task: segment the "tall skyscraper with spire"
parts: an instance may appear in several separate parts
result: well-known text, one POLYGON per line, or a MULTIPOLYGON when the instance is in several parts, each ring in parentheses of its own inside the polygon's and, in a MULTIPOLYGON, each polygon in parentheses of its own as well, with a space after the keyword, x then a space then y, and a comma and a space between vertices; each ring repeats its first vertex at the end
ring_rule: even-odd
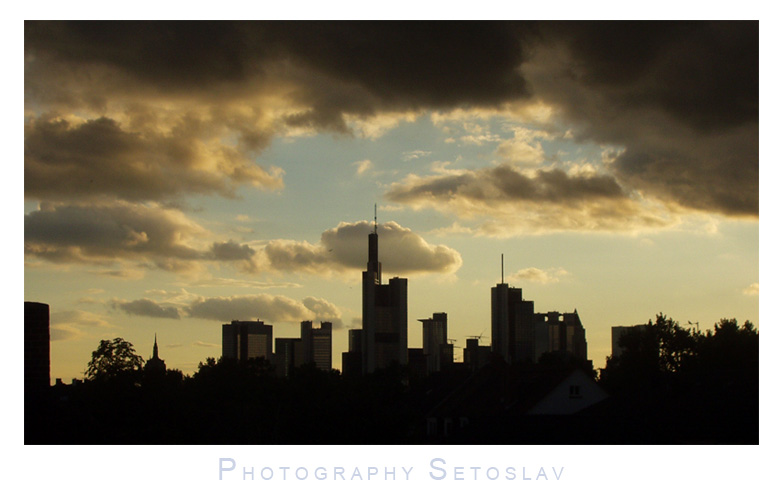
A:
POLYGON ((368 235, 368 256, 367 269, 363 272, 362 287, 362 337, 362 368, 364 373, 372 373, 378 369, 386 368, 396 363, 404 366, 408 361, 407 291, 407 279, 394 277, 386 284, 382 284, 382 270, 378 255, 378 229, 375 206, 373 231, 368 235))
POLYGON ((509 364, 527 361, 535 361, 534 315, 534 302, 522 299, 522 289, 510 287, 504 280, 503 257, 502 254, 501 265, 501 282, 491 289, 491 343, 492 352, 498 354, 509 364))

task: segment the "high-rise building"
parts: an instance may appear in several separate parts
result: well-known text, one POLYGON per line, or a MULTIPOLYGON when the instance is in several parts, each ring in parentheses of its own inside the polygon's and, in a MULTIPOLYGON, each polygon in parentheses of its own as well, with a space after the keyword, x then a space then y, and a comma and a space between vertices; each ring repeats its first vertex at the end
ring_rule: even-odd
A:
POLYGON ((321 322, 320 328, 313 328, 311 321, 303 321, 301 324, 301 338, 302 342, 304 363, 314 363, 316 367, 322 370, 328 371, 332 369, 332 323, 328 322, 321 322))
POLYGON ((577 310, 571 313, 563 313, 563 321, 566 333, 565 338, 565 345, 563 345, 561 350, 565 350, 578 358, 585 360, 587 359, 587 344, 585 330, 579 317, 577 310))
POLYGON ((243 361, 254 358, 264 358, 271 362, 273 343, 273 327, 261 321, 239 321, 235 320, 228 324, 222 324, 222 357, 228 359, 237 359, 243 361))
POLYGON ((348 332, 348 352, 342 353, 342 374, 346 376, 356 376, 363 374, 362 365, 363 341, 363 333, 362 329, 350 329, 348 332))
POLYGON ((407 292, 407 280, 397 277, 390 279, 388 284, 381 284, 381 264, 378 258, 378 239, 376 220, 373 232, 369 234, 369 255, 367 270, 363 272, 362 287, 362 301, 363 343, 362 368, 364 373, 372 373, 376 370, 388 367, 395 363, 406 366, 408 359, 407 292))
POLYGON ((479 345, 479 338, 468 338, 466 342, 466 347, 463 351, 464 358, 463 363, 472 371, 477 371, 490 362, 491 346, 483 346, 479 345))
POLYGON ((491 289, 491 333, 492 351, 500 356, 508 363, 517 363, 535 360, 535 353, 534 302, 522 299, 522 289, 509 287, 507 283, 500 283, 491 289))
POLYGON ((587 360, 587 343, 584 328, 576 310, 572 313, 560 313, 556 311, 551 311, 545 314, 540 313, 534 314, 536 333, 536 360, 537 362, 543 353, 550 352, 558 353, 565 352, 583 360, 587 360))
POLYGON ((276 338, 275 343, 274 363, 277 375, 283 377, 289 377, 292 373, 293 369, 301 366, 304 360, 303 351, 303 341, 299 338, 276 338))
POLYGON ((447 332, 447 313, 434 313, 431 318, 417 320, 422 323, 422 332, 423 350, 426 360, 427 374, 431 373, 441 371, 443 364, 452 364, 452 359, 447 360, 446 356, 449 348, 447 332))
POLYGON ((49 304, 24 301, 24 381, 25 393, 40 392, 47 390, 50 385, 50 319, 49 304))

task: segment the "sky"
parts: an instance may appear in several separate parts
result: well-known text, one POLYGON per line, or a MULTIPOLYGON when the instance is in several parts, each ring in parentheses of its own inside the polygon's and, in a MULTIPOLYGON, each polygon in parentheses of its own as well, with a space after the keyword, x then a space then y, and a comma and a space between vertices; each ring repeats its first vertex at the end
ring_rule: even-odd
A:
POLYGON ((504 280, 535 302, 535 312, 578 312, 585 328, 590 359, 600 368, 611 351, 611 326, 646 323, 660 313, 706 331, 723 317, 759 324, 758 22, 453 23, 155 22, 24 23, 24 298, 51 305, 51 380, 80 378, 100 339, 123 337, 145 358, 150 357, 155 334, 166 366, 191 374, 203 360, 221 355, 221 323, 259 319, 274 325, 274 337, 297 337, 303 320, 334 322, 334 367, 339 368, 349 329, 361 327, 360 279, 367 260, 367 239, 377 204, 379 252, 384 278, 408 277, 409 347, 421 347, 421 319, 446 311, 450 337, 460 349, 471 335, 490 340, 490 288, 500 281, 504 254, 504 280))

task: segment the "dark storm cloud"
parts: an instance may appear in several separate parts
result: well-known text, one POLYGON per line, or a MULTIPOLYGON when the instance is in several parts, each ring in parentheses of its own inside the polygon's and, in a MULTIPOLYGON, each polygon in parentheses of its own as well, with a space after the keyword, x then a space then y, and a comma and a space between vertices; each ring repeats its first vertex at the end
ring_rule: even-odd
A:
MULTIPOLYGON (((582 85, 600 90, 601 94, 612 97, 608 101, 611 109, 605 110, 604 115, 616 109, 659 108, 688 125, 703 130, 714 130, 756 122, 758 118, 758 22, 572 22, 540 24, 543 43, 549 39, 562 41, 570 52, 573 60, 570 71, 582 85)), ((572 113, 583 112, 572 103, 572 113)))
POLYGON ((262 150, 284 127, 299 126, 349 133, 349 117, 369 118, 385 112, 440 110, 471 107, 496 108, 536 97, 559 113, 577 139, 615 146, 622 151, 610 166, 623 187, 685 207, 734 215, 758 215, 758 22, 557 22, 553 23, 415 22, 220 22, 25 23, 25 98, 28 114, 57 109, 77 114, 85 109, 111 120, 75 124, 37 118, 25 133, 25 173, 33 183, 25 192, 40 197, 64 196, 53 179, 80 194, 103 192, 129 199, 186 192, 225 194, 238 184, 280 187, 280 177, 271 172, 258 179, 245 152, 262 150), (187 168, 194 151, 187 139, 199 144, 227 137, 235 139, 234 147, 210 148, 207 157, 230 157, 229 165, 241 165, 217 172, 187 168), (162 110, 199 116, 211 129, 199 135, 150 133, 150 129, 179 130, 162 110), (76 141, 86 134, 105 142, 88 144, 76 141), (119 186, 103 173, 110 170, 127 184, 119 186), (176 172, 167 185, 160 183, 162 172, 176 172), (105 114, 121 101, 124 114, 105 114), (176 154, 185 154, 182 163, 171 161, 176 154), (270 102, 283 107, 268 112, 270 102), (150 171, 141 176, 140 165, 150 171))
POLYGON ((523 71, 534 94, 555 105, 574 123, 577 137, 620 146, 625 150, 611 166, 621 181, 650 195, 688 207, 734 215, 758 215, 758 22, 635 22, 631 23, 553 23, 540 25, 541 38, 523 71))
POLYGON ((139 299, 132 301, 116 300, 111 303, 115 309, 119 309, 131 315, 142 316, 157 318, 180 319, 179 309, 174 306, 161 305, 149 299, 139 299))
MULTIPOLYGON (((524 81, 517 70, 522 60, 521 31, 510 23, 434 22, 55 22, 29 22, 25 22, 25 48, 29 56, 65 61, 71 66, 94 65, 114 68, 156 87, 161 92, 197 91, 268 75, 280 63, 307 68, 316 73, 365 90, 370 98, 360 102, 337 99, 341 108, 359 112, 370 112, 372 107, 418 106, 497 105, 508 99, 525 95, 524 81)), ((324 116, 316 118, 335 103, 312 87, 303 93, 316 105, 312 120, 324 120, 324 116)))

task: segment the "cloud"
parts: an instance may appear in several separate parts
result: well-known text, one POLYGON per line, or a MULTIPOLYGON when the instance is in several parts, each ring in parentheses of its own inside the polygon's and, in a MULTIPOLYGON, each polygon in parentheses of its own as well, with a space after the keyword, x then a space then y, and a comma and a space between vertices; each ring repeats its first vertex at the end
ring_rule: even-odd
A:
MULTIPOLYGON (((197 267, 200 262, 216 261, 233 262, 252 268, 254 252, 248 245, 234 242, 215 242, 207 250, 196 247, 203 239, 210 236, 209 232, 177 210, 164 207, 156 203, 138 204, 119 201, 89 205, 53 204, 45 203, 38 210, 25 215, 25 254, 55 262, 110 265, 121 260, 127 260, 150 264, 157 268, 177 272, 187 271, 197 267)), ((128 271, 119 269, 120 274, 128 271)))
POLYGON ((110 327, 111 325, 100 316, 89 312, 78 310, 67 310, 63 311, 52 312, 50 316, 50 335, 52 341, 69 340, 79 338, 87 335, 83 328, 96 327, 110 327))
POLYGON ((575 124, 573 131, 577 139, 617 145, 624 149, 613 164, 616 176, 623 182, 650 195, 696 209, 741 216, 758 216, 758 22, 667 22, 663 23, 543 23, 539 25, 540 37, 522 71, 534 95, 553 106, 561 118, 575 124))
MULTIPOLYGON (((25 22, 25 94, 27 101, 45 105, 100 108, 120 98, 132 103, 141 97, 172 100, 194 95, 203 101, 226 103, 253 100, 258 94, 273 96, 265 104, 284 103, 278 125, 347 131, 347 121, 389 114, 397 121, 422 107, 450 107, 473 104, 493 106, 526 95, 525 81, 518 70, 524 58, 517 27, 511 23, 265 22, 156 23, 116 22, 32 22, 25 22)), ((246 142, 252 119, 227 124, 236 128, 246 142)))
POLYGON ((520 167, 537 168, 541 167, 545 159, 544 151, 539 140, 540 133, 526 128, 516 128, 514 132, 514 137, 503 141, 499 145, 495 153, 509 164, 520 167))
POLYGON ((265 294, 239 296, 200 298, 193 301, 186 309, 189 317, 221 321, 226 323, 235 320, 248 320, 259 319, 270 323, 283 322, 297 323, 308 320, 329 321, 340 324, 340 312, 337 307, 324 299, 311 297, 299 301, 288 297, 265 294))
POLYGON ((413 151, 405 152, 402 155, 402 161, 406 162, 422 158, 430 155, 432 151, 417 150, 413 151))
POLYGON ((561 268, 556 268, 544 270, 532 267, 528 268, 522 269, 508 276, 508 280, 528 281, 543 284, 557 283, 562 278, 569 274, 567 271, 561 268))
POLYGON ((431 208, 447 213, 452 213, 465 220, 480 219, 478 232, 487 235, 502 236, 527 232, 543 232, 567 230, 586 231, 633 231, 666 227, 676 222, 675 214, 648 207, 621 186, 613 176, 587 173, 568 173, 558 169, 523 170, 504 164, 473 170, 460 170, 423 177, 412 174, 400 182, 392 184, 385 195, 388 200, 410 206, 416 209, 431 208))
POLYGON ((290 282, 277 282, 257 281, 242 279, 223 278, 213 277, 215 278, 202 279, 192 282, 190 286, 203 287, 220 287, 243 288, 255 288, 259 289, 278 288, 301 288, 302 284, 290 282))
POLYGON ((333 304, 322 298, 306 297, 303 301, 304 306, 315 314, 317 319, 320 321, 328 321, 332 322, 334 328, 341 328, 343 325, 341 311, 333 304))
MULTIPOLYGON (((365 268, 367 257, 368 234, 373 231, 373 224, 366 221, 354 223, 341 223, 335 228, 324 231, 318 244, 288 240, 272 240, 262 250, 269 269, 327 275, 337 272, 351 272, 365 268)), ((386 273, 395 274, 432 273, 454 273, 462 264, 462 258, 458 252, 444 245, 433 245, 427 242, 420 236, 394 222, 388 222, 378 226, 379 242, 379 258, 386 273)))
POLYGON ((201 341, 196 341, 192 343, 192 346, 197 347, 215 348, 219 348, 222 346, 218 344, 209 343, 201 341))
POLYGON ((373 163, 367 159, 357 162, 353 163, 353 165, 357 166, 356 174, 359 178, 364 175, 374 167, 373 163))
POLYGON ((146 131, 142 133, 123 130, 119 123, 110 118, 103 117, 77 124, 62 118, 29 120, 25 125, 25 197, 52 200, 80 200, 110 196, 131 201, 164 200, 187 193, 234 195, 235 187, 242 184, 248 184, 258 188, 278 189, 283 186, 281 169, 275 168, 267 169, 251 163, 233 149, 221 144, 187 136, 186 132, 175 132, 171 135, 146 131))
POLYGON ((759 294, 759 283, 755 282, 757 283, 753 283, 742 291, 743 295, 754 296, 758 296, 759 294))
POLYGON ((157 318, 180 319, 179 309, 175 306, 160 304, 149 299, 141 299, 130 301, 116 299, 112 301, 112 307, 123 311, 130 315, 143 316, 157 318))
MULTIPOLYGON (((325 131, 376 137, 392 127, 426 113, 448 116, 461 108, 466 113, 517 113, 518 119, 540 119, 578 141, 614 146, 618 152, 609 165, 616 180, 633 193, 691 209, 742 217, 758 216, 758 22, 360 22, 30 22, 25 22, 25 196, 56 200, 72 196, 158 201, 190 193, 232 196, 239 185, 276 189, 282 186, 281 170, 257 166, 253 160, 276 137, 325 131)), ((539 152, 531 142, 514 141, 500 145, 507 163, 535 164, 539 152)), ((474 145, 501 140, 496 134, 467 119, 460 139, 474 145)))

